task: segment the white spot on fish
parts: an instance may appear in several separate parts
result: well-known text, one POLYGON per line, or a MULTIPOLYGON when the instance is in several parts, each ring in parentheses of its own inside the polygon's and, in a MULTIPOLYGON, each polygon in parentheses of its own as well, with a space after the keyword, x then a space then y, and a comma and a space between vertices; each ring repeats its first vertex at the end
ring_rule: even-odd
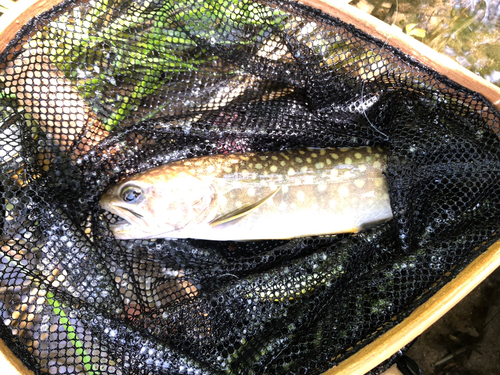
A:
POLYGON ((362 154, 358 152, 354 154, 355 158, 357 159, 361 159, 362 158, 362 154))
POLYGON ((290 167, 287 172, 288 175, 291 176, 295 174, 295 170, 294 169, 290 167))
POLYGON ((316 169, 322 169, 324 167, 324 163, 323 162, 319 162, 315 164, 316 169))
POLYGON ((306 158, 306 162, 309 163, 313 162, 312 161, 312 159, 310 158, 306 158))
POLYGON ((224 170, 226 173, 231 173, 232 172, 232 168, 230 167, 225 167, 224 170))
POLYGON ((284 153, 281 153, 281 156, 287 160, 287 161, 291 159, 284 153))
POLYGON ((300 164, 301 163, 303 162, 303 159, 299 157, 296 157, 295 160, 295 162, 300 164))
POLYGON ((283 185, 281 188, 281 192, 284 193, 288 193, 289 189, 288 185, 283 185))
POLYGON ((286 164, 286 162, 285 161, 281 161, 280 164, 280 165, 284 167, 286 164))
POLYGON ((329 155, 334 159, 336 160, 339 159, 339 158, 338 154, 332 153, 329 155))
POLYGON ((322 182, 317 185, 317 187, 318 191, 322 192, 327 190, 328 185, 326 183, 322 182))
POLYGON ((326 150, 322 149, 319 151, 319 153, 322 157, 323 156, 326 154, 326 150))
POLYGON ((348 157, 347 157, 344 162, 346 163, 344 164, 351 165, 352 163, 352 159, 348 157))
POLYGON ((297 151, 299 152, 299 154, 303 155, 306 153, 304 152, 306 151, 302 150, 297 151))
POLYGON ((332 163, 333 162, 329 159, 326 159, 326 163, 327 165, 331 165, 332 163))
POLYGON ((349 195, 349 190, 347 186, 343 185, 339 187, 338 192, 339 196, 344 197, 350 196, 349 195))
POLYGON ((306 176, 304 179, 303 184, 308 185, 312 185, 314 184, 314 180, 315 180, 314 176, 310 175, 312 176, 306 176))
POLYGON ((312 153, 311 156, 313 158, 317 158, 318 156, 318 154, 316 153, 312 153))
POLYGON ((272 165, 270 167, 270 171, 272 172, 276 172, 278 168, 276 167, 278 166, 272 165))
POLYGON ((270 157, 273 159, 271 160, 277 161, 278 159, 278 157, 274 155, 270 157))
POLYGON ((302 166, 304 167, 301 167, 300 171, 303 173, 307 172, 308 168, 307 166, 302 166))
POLYGON ((333 180, 337 178, 339 173, 339 170, 337 169, 332 169, 330 173, 330 178, 333 180))
POLYGON ((383 166, 382 165, 380 161, 375 161, 373 164, 374 167, 378 169, 379 169, 383 166))
POLYGON ((349 148, 340 148, 339 151, 344 152, 346 152, 350 150, 349 148))
POLYGON ((358 168, 360 172, 362 172, 366 171, 367 168, 365 164, 360 164, 358 168))
POLYGON ((224 206, 227 204, 227 198, 223 195, 219 196, 218 197, 219 205, 224 206))
POLYGON ((247 177, 249 175, 249 171, 245 169, 244 171, 243 169, 241 173, 242 177, 246 178, 244 177, 247 177))
POLYGON ((259 156, 260 160, 265 161, 267 158, 268 157, 264 155, 260 155, 262 156, 259 156))
POLYGON ((252 197, 255 196, 256 190, 255 192, 255 188, 252 187, 247 190, 247 195, 252 197))
POLYGON ((305 193, 301 190, 300 189, 297 193, 297 200, 300 202, 304 202, 305 200, 305 193))
POLYGON ((264 168, 263 167, 261 163, 256 163, 255 166, 255 168, 260 170, 260 169, 264 168))
POLYGON ((384 185, 384 179, 380 178, 376 178, 372 181, 374 181, 374 185, 377 187, 380 187, 384 185))
POLYGON ((355 186, 359 187, 357 188, 361 188, 365 185, 366 181, 364 180, 359 179, 354 181, 355 186))

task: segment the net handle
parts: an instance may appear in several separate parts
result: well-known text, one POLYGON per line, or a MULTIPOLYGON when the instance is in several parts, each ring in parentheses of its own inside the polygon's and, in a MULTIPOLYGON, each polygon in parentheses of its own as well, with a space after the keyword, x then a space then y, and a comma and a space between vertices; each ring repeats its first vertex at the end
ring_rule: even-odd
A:
POLYGON ((459 302, 488 276, 500 266, 500 241, 496 241, 485 253, 480 255, 452 280, 444 286, 424 304, 419 307, 405 320, 353 355, 342 362, 337 366, 324 373, 324 375, 363 375, 394 354, 401 348, 408 344, 422 333, 459 302))
POLYGON ((0 17, 0 54, 4 51, 8 43, 14 38, 17 33, 28 21, 46 11, 61 3, 64 0, 23 0, 8 6, 8 10, 0 17))
MULTIPOLYGON (((343 362, 325 373, 329 375, 361 375, 375 367, 423 332, 469 293, 500 265, 500 241, 492 246, 468 266, 452 281, 447 284, 425 303, 414 311, 407 319, 343 362)), ((455 61, 435 51, 399 30, 349 5, 331 0, 300 0, 303 4, 311 6, 353 25, 365 32, 398 48, 403 52, 465 87, 478 92, 491 102, 500 112, 500 89, 462 67, 455 61)), ((0 19, 0 54, 16 34, 29 20, 59 4, 63 0, 23 0, 12 7, 0 19)), ((22 375, 32 374, 0 340, 0 352, 10 361, 13 370, 22 375)))
POLYGON ((434 70, 461 85, 469 89, 479 93, 492 103, 497 110, 500 111, 500 88, 494 85, 461 66, 458 62, 436 51, 412 37, 406 34, 399 28, 388 24, 342 1, 334 0, 299 0, 300 3, 307 5, 320 10, 347 23, 352 25, 370 35, 385 42, 389 45, 393 46, 399 49, 404 53, 412 57, 424 65, 434 70))
POLYGON ((4 342, 4 341, 0 339, 0 367, 2 374, 11 375, 17 375, 15 374, 24 375, 34 375, 34 373, 25 367, 19 358, 17 358, 4 342))

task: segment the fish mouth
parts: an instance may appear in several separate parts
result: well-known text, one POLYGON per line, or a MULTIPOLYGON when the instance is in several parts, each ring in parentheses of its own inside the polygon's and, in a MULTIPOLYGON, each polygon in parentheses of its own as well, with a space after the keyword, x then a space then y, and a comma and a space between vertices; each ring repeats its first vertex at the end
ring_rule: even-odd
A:
MULTIPOLYGON (((144 216, 140 214, 125 207, 120 207, 121 210, 124 210, 136 217, 142 220, 144 219, 144 216)), ((116 215, 120 217, 120 218, 126 221, 127 221, 124 217, 118 214, 116 215)))
POLYGON ((127 232, 137 226, 144 227, 144 216, 126 207, 114 206, 103 207, 109 212, 108 221, 109 228, 117 238, 122 234, 125 236, 127 232))
POLYGON ((109 222, 109 227, 112 232, 118 232, 123 231, 132 226, 132 223, 131 223, 123 217, 116 215, 113 214, 111 219, 109 222))

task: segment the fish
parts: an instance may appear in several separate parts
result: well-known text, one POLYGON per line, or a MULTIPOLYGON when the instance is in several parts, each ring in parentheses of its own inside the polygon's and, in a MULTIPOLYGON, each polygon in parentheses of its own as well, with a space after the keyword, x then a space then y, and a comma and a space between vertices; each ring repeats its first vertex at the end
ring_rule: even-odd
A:
POLYGON ((356 233, 369 227, 393 219, 387 183, 384 175, 387 159, 387 150, 377 147, 354 147, 350 148, 306 148, 275 152, 233 153, 188 158, 171 162, 128 177, 110 186, 102 195, 99 202, 101 208, 118 217, 117 221, 109 220, 109 228, 116 239, 188 238, 224 241, 242 241, 280 239, 346 233, 356 233))

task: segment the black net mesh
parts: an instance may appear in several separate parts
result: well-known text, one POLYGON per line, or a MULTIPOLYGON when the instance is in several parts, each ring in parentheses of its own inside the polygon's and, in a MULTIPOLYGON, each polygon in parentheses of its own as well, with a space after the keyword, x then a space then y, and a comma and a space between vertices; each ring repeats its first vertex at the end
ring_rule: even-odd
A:
POLYGON ((26 25, 0 56, 1 258, 1 336, 35 373, 68 374, 233 374, 320 373, 334 366, 398 323, 496 240, 500 221, 500 167, 499 114, 483 97, 429 70, 383 42, 318 11, 291 2, 234 0, 130 1, 67 1, 26 25), (97 204, 106 187, 126 176, 181 158, 229 152, 274 151, 304 147, 335 147, 380 146, 388 148, 387 178, 394 220, 361 233, 251 242, 187 240, 116 240, 108 228, 109 216, 97 204))

